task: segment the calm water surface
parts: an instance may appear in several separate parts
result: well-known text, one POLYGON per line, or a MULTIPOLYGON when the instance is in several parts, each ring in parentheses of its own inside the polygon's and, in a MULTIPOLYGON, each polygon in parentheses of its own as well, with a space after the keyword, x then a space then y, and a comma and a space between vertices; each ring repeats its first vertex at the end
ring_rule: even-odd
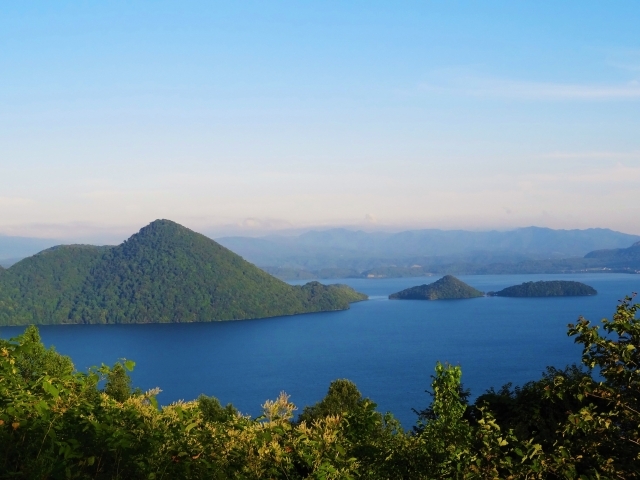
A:
MULTIPOLYGON (((399 279, 342 279, 331 283, 346 283, 370 296, 370 300, 355 304, 347 311, 233 322, 184 324, 44 326, 40 328, 44 343, 71 357, 79 371, 100 363, 111 364, 121 358, 134 359, 137 365, 132 375, 135 385, 144 388, 161 387, 160 402, 166 404, 178 399, 193 399, 202 393, 216 396, 224 403, 231 402, 244 413, 259 414, 261 403, 285 390, 299 407, 314 403, 324 396, 331 380, 345 377, 355 382, 363 394, 373 399, 381 411, 391 411, 408 428, 416 421, 411 409, 427 407, 430 398, 426 393, 436 360, 462 366, 464 384, 475 397, 491 386, 499 387, 508 382, 519 384, 538 378, 547 364, 561 367, 579 361, 581 351, 566 334, 566 326, 580 315, 595 321, 612 315, 620 298, 640 289, 640 275, 595 274, 590 275, 525 275, 461 276, 462 280, 482 291, 497 290, 526 281, 561 279, 581 281, 595 287, 599 294, 593 297, 544 298, 533 299, 497 297, 447 301, 389 301, 386 296, 404 288, 434 281, 439 277, 399 279)), ((4 327, 0 335, 5 338, 19 334, 24 328, 4 327)))

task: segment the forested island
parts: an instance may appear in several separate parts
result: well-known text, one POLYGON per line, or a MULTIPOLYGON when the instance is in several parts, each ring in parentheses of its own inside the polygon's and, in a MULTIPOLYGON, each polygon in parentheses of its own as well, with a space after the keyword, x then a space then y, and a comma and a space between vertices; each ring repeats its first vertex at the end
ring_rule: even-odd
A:
POLYGON ((479 291, 451 275, 447 275, 433 283, 412 287, 390 295, 389 299, 435 300, 448 299, 462 299, 475 298, 484 296, 483 292, 479 291))
POLYGON ((584 283, 572 281, 540 281, 534 282, 530 281, 519 285, 508 287, 497 292, 488 292, 487 296, 520 297, 543 297, 566 296, 587 296, 596 295, 597 291, 584 283))
POLYGON ((418 411, 415 427, 405 432, 391 414, 379 413, 374 402, 361 394, 353 383, 345 379, 332 382, 324 400, 305 408, 296 419, 295 406, 285 393, 263 404, 263 415, 255 419, 240 413, 230 404, 223 406, 215 397, 201 396, 195 400, 159 406, 156 396, 160 390, 133 390, 128 372, 135 366, 130 360, 77 373, 71 359, 43 346, 36 328, 32 326, 14 340, 0 340, 0 472, 1 478, 154 479, 244 479, 248 480, 429 479, 631 479, 639 477, 640 439, 640 413, 637 407, 640 390, 637 367, 640 362, 640 306, 627 297, 618 307, 611 320, 603 320, 602 329, 582 317, 567 331, 582 347, 582 367, 548 368, 540 379, 515 388, 510 384, 483 393, 472 404, 461 382, 461 367, 437 363, 431 386, 432 402, 418 411))
POLYGON ((323 285, 315 281, 302 286, 292 286, 273 277, 207 237, 168 220, 156 220, 122 244, 114 247, 75 245, 54 247, 19 262, 7 269, 0 271, 0 325, 99 323, 156 323, 234 320, 347 309, 350 303, 368 298, 345 285, 323 285))

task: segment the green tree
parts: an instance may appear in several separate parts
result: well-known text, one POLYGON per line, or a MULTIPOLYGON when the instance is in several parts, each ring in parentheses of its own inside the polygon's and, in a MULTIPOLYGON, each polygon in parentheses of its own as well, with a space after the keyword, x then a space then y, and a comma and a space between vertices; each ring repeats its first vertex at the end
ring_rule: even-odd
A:
POLYGON ((570 414, 562 430, 564 441, 559 445, 555 458, 556 470, 566 475, 575 473, 592 476, 609 476, 613 478, 640 478, 640 321, 637 317, 640 304, 632 304, 633 297, 626 297, 620 303, 612 319, 602 319, 604 335, 600 334, 600 327, 581 317, 577 323, 569 326, 569 335, 575 337, 575 341, 583 346, 582 360, 585 366, 596 371, 601 379, 585 376, 576 389, 568 389, 564 378, 560 376, 555 378, 555 387, 550 391, 556 396, 563 397, 569 393, 585 401, 585 405, 570 414))
POLYGON ((311 423, 315 420, 332 415, 342 415, 355 410, 359 407, 363 406, 365 400, 354 383, 346 379, 339 379, 332 382, 328 389, 327 395, 319 402, 312 406, 307 406, 299 416, 298 423, 304 422, 311 423))
POLYGON ((584 398, 577 397, 578 389, 585 378, 591 378, 589 372, 576 365, 572 365, 562 369, 548 367, 540 380, 528 382, 522 386, 512 387, 511 382, 496 391, 493 387, 478 397, 468 411, 469 417, 473 420, 481 418, 483 409, 490 411, 503 430, 513 430, 514 434, 521 440, 531 439, 540 444, 546 449, 551 449, 561 436, 559 432, 559 425, 563 425, 567 420, 570 412, 577 411, 585 404, 584 398), (558 382, 557 378, 563 378, 565 393, 561 398, 557 396, 551 396, 547 393, 558 382))
MULTIPOLYGON (((72 361, 69 357, 58 354, 53 347, 47 349, 42 343, 38 329, 34 326, 28 326, 20 337, 20 341, 21 347, 20 352, 15 359, 15 365, 20 375, 27 381, 32 381, 43 375, 47 375, 60 378, 68 375, 72 373, 74 369, 72 361)), ((9 344, 5 340, 4 345, 9 344)))
POLYGON ((227 421, 237 416, 238 412, 234 406, 230 403, 223 407, 218 399, 212 396, 200 395, 197 400, 198 407, 205 422, 215 422, 219 423, 227 421))
POLYGON ((106 384, 104 390, 105 393, 118 402, 123 402, 132 396, 131 379, 127 371, 132 369, 135 364, 131 361, 125 361, 122 363, 118 362, 110 369, 105 369, 103 370, 106 375, 106 384))

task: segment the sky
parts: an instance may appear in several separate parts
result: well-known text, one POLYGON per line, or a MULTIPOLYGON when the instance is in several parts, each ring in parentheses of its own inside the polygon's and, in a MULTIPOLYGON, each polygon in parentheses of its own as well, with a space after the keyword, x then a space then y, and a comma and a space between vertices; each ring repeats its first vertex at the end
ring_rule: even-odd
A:
POLYGON ((183 1, 124 2, 42 1, 0 3, 0 234, 103 241, 125 238, 156 218, 167 218, 209 235, 257 235, 341 226, 371 230, 398 230, 418 228, 508 229, 533 225, 564 229, 602 227, 640 235, 640 3, 635 1, 531 1, 527 2, 401 1, 197 2, 183 1))

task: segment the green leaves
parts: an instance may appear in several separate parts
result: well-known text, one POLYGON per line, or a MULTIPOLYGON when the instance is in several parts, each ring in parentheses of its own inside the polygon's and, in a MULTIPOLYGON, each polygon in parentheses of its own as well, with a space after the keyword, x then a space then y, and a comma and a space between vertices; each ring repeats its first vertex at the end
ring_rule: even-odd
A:
POLYGON ((42 383, 42 387, 44 391, 54 398, 57 398, 59 395, 59 390, 51 384, 48 380, 44 380, 42 383))

